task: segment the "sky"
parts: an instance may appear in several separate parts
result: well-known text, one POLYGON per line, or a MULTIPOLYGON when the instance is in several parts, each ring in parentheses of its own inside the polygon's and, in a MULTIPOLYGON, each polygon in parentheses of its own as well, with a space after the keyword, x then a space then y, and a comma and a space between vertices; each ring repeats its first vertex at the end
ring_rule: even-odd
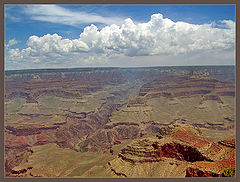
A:
POLYGON ((217 65, 235 65, 235 5, 5 5, 5 70, 53 68, 96 67, 112 67, 171 66, 217 65))

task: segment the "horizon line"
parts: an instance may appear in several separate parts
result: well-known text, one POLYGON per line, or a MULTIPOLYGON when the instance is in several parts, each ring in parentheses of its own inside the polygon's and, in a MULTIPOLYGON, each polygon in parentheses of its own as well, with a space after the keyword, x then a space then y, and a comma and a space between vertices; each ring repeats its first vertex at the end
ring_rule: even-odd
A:
POLYGON ((11 71, 19 71, 36 70, 49 70, 66 69, 86 69, 103 68, 118 68, 122 69, 131 68, 151 68, 168 67, 194 67, 213 66, 237 66, 234 64, 223 64, 211 65, 205 64, 207 65, 169 65, 153 66, 90 66, 76 67, 68 68, 64 67, 54 68, 31 68, 15 69, 4 69, 4 72, 11 71))

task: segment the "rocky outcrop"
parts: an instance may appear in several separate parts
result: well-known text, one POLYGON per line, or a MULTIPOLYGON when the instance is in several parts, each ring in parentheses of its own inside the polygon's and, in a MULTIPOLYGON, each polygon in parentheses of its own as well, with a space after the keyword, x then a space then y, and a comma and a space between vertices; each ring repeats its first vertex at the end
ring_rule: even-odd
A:
POLYGON ((220 103, 222 103, 220 96, 235 96, 235 90, 234 83, 228 82, 222 82, 210 76, 210 74, 203 73, 200 71, 194 70, 190 74, 186 74, 181 76, 171 75, 162 75, 160 79, 156 79, 142 86, 139 92, 139 96, 145 97, 145 98, 149 99, 161 97, 165 97, 169 98, 176 97, 194 97, 200 95, 205 96, 203 100, 215 100, 220 103), (216 92, 216 95, 211 94, 216 92))
POLYGON ((87 117, 87 113, 85 112, 76 112, 68 110, 65 111, 69 111, 67 112, 72 113, 66 116, 67 117, 75 118, 79 119, 83 119, 87 117))
POLYGON ((213 95, 209 94, 211 95, 205 95, 201 101, 200 103, 201 105, 204 101, 211 100, 216 101, 218 103, 222 103, 223 105, 223 102, 219 96, 217 95, 213 95))
MULTIPOLYGON (((146 146, 146 144, 144 144, 145 148, 140 148, 136 146, 129 146, 126 148, 122 149, 118 156, 119 157, 126 161, 133 163, 137 163, 138 162, 142 163, 147 162, 159 162, 164 157, 170 158, 174 158, 181 161, 186 161, 190 162, 199 161, 213 161, 206 157, 201 154, 197 149, 191 146, 181 144, 177 143, 167 143, 161 146, 158 142, 155 142, 150 145, 146 146), (149 147, 153 147, 152 149, 149 147)), ((146 139, 144 142, 147 143, 146 139)))
POLYGON ((20 116, 34 117, 44 116, 48 117, 46 116, 52 116, 52 114, 32 114, 20 113, 16 113, 20 116))
MULTIPOLYGON (((187 177, 219 177, 223 170, 227 168, 233 168, 235 159, 235 151, 232 147, 234 142, 231 140, 225 140, 218 143, 202 138, 200 130, 192 126, 184 124, 177 124, 170 127, 164 127, 165 129, 161 131, 161 137, 155 138, 145 138, 136 140, 121 150, 118 154, 119 157, 109 162, 111 164, 111 168, 119 173, 123 173, 128 176, 130 175, 129 170, 141 170, 141 167, 146 170, 147 166, 151 169, 151 166, 164 166, 170 169, 170 166, 181 166, 181 169, 178 174, 174 173, 175 177, 182 174, 181 170, 185 170, 184 175, 187 177), (128 167, 128 170, 118 167, 118 164, 124 166, 128 167)), ((166 176, 165 171, 159 171, 158 176, 166 176)))
POLYGON ((119 177, 127 177, 126 174, 122 173, 115 172, 117 171, 111 167, 111 163, 109 162, 108 161, 108 165, 113 173, 119 177))
POLYGON ((224 130, 229 130, 234 128, 235 126, 235 124, 234 123, 226 125, 226 123, 222 122, 208 122, 204 123, 200 124, 202 123, 195 123, 191 125, 201 128, 211 129, 216 130, 221 130, 219 131, 224 130))
MULTIPOLYGON (((188 144, 192 146, 199 147, 197 148, 204 147, 210 144, 211 142, 201 137, 200 137, 186 128, 179 128, 181 129, 177 129, 172 133, 171 134, 171 135, 173 138, 188 144)), ((197 133, 200 131, 196 130, 196 134, 197 133)))
POLYGON ((12 170, 13 168, 14 167, 19 165, 19 164, 27 161, 29 156, 33 153, 33 150, 31 148, 27 147, 25 147, 22 152, 18 152, 13 158, 11 155, 11 158, 7 156, 6 157, 5 162, 5 166, 6 176, 8 176, 12 174, 18 174, 26 172, 25 170, 21 171, 16 171, 12 170))
POLYGON ((210 171, 202 171, 197 168, 193 168, 189 167, 186 169, 186 176, 184 177, 220 177, 220 174, 215 173, 210 171))
POLYGON ((174 97, 184 97, 182 96, 187 97, 197 95, 208 94, 212 92, 208 90, 197 90, 195 91, 188 91, 178 92, 174 93, 174 97))
POLYGON ((130 100, 127 106, 128 107, 133 107, 142 106, 146 106, 145 100, 142 98, 137 97, 134 99, 130 100))
POLYGON ((32 167, 27 167, 29 168, 18 170, 19 171, 13 170, 11 170, 11 174, 22 174, 26 173, 29 169, 32 169, 32 167))
POLYGON ((83 151, 89 151, 94 152, 109 148, 113 145, 116 140, 120 140, 119 141, 127 139, 134 139, 140 136, 139 135, 140 130, 137 125, 131 125, 133 124, 127 125, 123 125, 119 124, 121 125, 116 125, 113 127, 105 127, 105 129, 102 129, 94 133, 86 139, 83 143, 81 147, 83 151))
POLYGON ((219 144, 232 148, 235 148, 235 139, 230 139, 226 140, 218 141, 219 144))
POLYGON ((22 136, 33 135, 40 134, 42 130, 55 130, 60 127, 58 126, 42 127, 38 127, 34 128, 36 127, 26 128, 15 128, 11 126, 7 126, 5 127, 8 132, 10 132, 10 134, 18 136, 22 136))
POLYGON ((138 123, 130 122, 116 122, 118 123, 109 124, 105 126, 104 125, 104 129, 111 129, 117 126, 124 125, 129 126, 133 125, 131 126, 139 126, 139 124, 138 123))
POLYGON ((165 143, 161 148, 161 150, 162 156, 166 157, 175 158, 179 160, 192 162, 197 161, 213 161, 211 160, 199 152, 198 149, 191 146, 184 145, 177 143, 165 143))
POLYGON ((193 163, 197 168, 202 169, 209 171, 213 171, 212 172, 221 174, 225 169, 234 168, 235 168, 235 152, 233 152, 233 153, 224 159, 222 161, 221 159, 218 161, 210 162, 202 161, 198 161, 193 163))

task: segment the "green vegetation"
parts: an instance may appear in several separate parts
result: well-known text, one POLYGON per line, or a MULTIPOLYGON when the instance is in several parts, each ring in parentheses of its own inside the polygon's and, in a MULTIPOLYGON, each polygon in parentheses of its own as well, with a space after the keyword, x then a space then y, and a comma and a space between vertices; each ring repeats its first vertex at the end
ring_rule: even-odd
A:
POLYGON ((228 168, 230 169, 226 169, 222 172, 221 177, 234 177, 235 175, 235 168, 228 168))
POLYGON ((81 148, 82 143, 83 145, 83 140, 82 142, 78 143, 79 151, 82 152, 83 152, 81 148))

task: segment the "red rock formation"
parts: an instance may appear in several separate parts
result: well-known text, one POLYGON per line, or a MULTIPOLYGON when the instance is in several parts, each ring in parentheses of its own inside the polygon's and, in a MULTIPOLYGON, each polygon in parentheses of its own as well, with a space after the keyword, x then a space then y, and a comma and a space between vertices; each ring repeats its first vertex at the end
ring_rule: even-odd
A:
POLYGON ((201 154, 197 149, 190 146, 183 145, 178 143, 167 143, 162 146, 161 147, 161 155, 162 157, 175 158, 179 160, 192 162, 197 161, 211 161, 211 160, 201 154))
POLYGON ((114 145, 121 144, 121 141, 119 140, 115 140, 114 143, 114 145))
POLYGON ((158 140, 150 139, 142 139, 132 143, 120 151, 117 157, 126 162, 133 163, 135 167, 140 163, 157 163, 167 165, 165 161, 169 161, 169 165, 177 165, 181 164, 182 167, 186 167, 186 177, 219 177, 223 170, 230 168, 235 168, 235 156, 234 141, 233 139, 225 140, 218 142, 214 142, 203 139, 199 130, 191 126, 178 124, 180 125, 176 125, 167 132, 158 140), (174 162, 177 160, 179 162, 174 162))
POLYGON ((19 128, 15 128, 11 126, 7 126, 4 128, 7 128, 5 129, 9 131, 6 131, 13 135, 20 136, 34 135, 42 133, 41 132, 41 131, 46 130, 56 130, 56 129, 60 127, 58 126, 51 126, 47 127, 43 126, 37 127, 19 128))
POLYGON ((235 148, 235 139, 226 139, 228 140, 224 140, 217 142, 220 144, 228 147, 235 148))
POLYGON ((215 173, 210 171, 202 171, 196 168, 194 168, 188 167, 186 170, 186 176, 184 177, 220 177, 220 174, 215 173))
POLYGON ((195 135, 191 132, 190 131, 183 128, 184 129, 178 130, 172 134, 172 137, 181 141, 183 141, 190 144, 191 145, 198 147, 203 147, 210 144, 210 142, 205 139, 199 137, 195 135))
POLYGON ((200 168, 204 168, 208 170, 217 171, 220 173, 224 171, 224 169, 233 168, 235 168, 235 155, 234 153, 231 157, 223 160, 213 162, 199 161, 192 163, 196 166, 200 168))

